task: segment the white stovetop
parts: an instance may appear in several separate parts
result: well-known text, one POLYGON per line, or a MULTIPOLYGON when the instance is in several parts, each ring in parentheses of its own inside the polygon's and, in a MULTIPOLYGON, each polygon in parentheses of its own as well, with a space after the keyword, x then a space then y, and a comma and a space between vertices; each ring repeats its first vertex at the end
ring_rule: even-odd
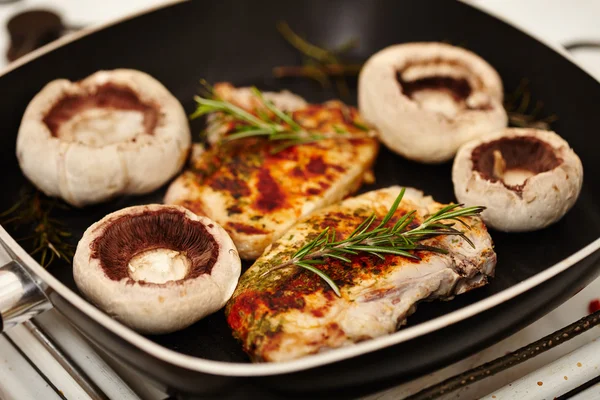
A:
MULTIPOLYGON (((56 362, 22 326, 8 332, 8 338, 0 335, 0 399, 60 399, 90 399, 88 395, 56 362)), ((600 40, 600 0, 579 0, 568 2, 561 0, 470 0, 475 4, 535 33, 540 37, 558 43, 567 43, 578 40, 600 40)), ((507 353, 542 337, 586 315, 590 300, 600 297, 600 279, 594 282, 556 310, 513 336, 475 355, 437 372, 398 387, 368 397, 369 400, 390 400, 400 398, 448 377, 507 353)), ((59 314, 52 310, 37 321, 70 353, 73 359, 111 399, 161 399, 166 397, 163 392, 151 386, 127 369, 110 361, 111 367, 90 348, 59 314)), ((4 29, 5 21, 17 12, 34 7, 56 10, 62 15, 67 25, 86 25, 100 23, 164 2, 164 0, 24 0, 14 3, 0 4, 0 29, 4 29)), ((525 363, 449 395, 445 399, 472 399, 486 395, 547 364, 600 336, 600 331, 596 328, 525 363)), ((575 53, 576 58, 585 65, 586 69, 600 79, 600 51, 581 51, 575 53)), ((539 398, 540 390, 535 382, 526 382, 524 390, 522 382, 518 396, 522 400, 539 398)), ((6 31, 0 31, 0 68, 4 66, 7 43, 6 31)), ((593 393, 581 398, 597 398, 593 393)), ((516 391, 505 398, 512 398, 517 395, 516 391)), ((600 393, 597 385, 594 393, 600 393)))

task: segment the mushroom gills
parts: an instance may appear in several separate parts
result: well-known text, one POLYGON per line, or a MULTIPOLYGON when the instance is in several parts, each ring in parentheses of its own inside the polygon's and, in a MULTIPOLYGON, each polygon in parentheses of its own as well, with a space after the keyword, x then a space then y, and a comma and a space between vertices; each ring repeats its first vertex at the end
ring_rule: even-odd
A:
POLYGON ((109 84, 105 84, 98 87, 95 92, 79 95, 67 96, 52 107, 44 121, 54 136, 68 142, 78 142, 88 146, 99 147, 130 140, 142 134, 151 134, 155 127, 158 115, 156 107, 142 102, 136 93, 127 88, 109 84))
POLYGON ((554 132, 535 129, 509 128, 487 137, 469 142, 462 146, 455 159, 452 171, 454 190, 458 202, 467 205, 482 205, 486 207, 482 217, 488 226, 501 231, 514 232, 531 231, 544 228, 560 219, 573 207, 581 190, 583 178, 583 167, 579 158, 566 141, 554 132))
POLYGON ((417 103, 420 107, 434 112, 438 112, 448 118, 453 118, 464 106, 462 105, 471 92, 471 88, 468 82, 463 78, 459 79, 443 76, 436 76, 424 78, 412 81, 405 81, 399 71, 398 74, 398 81, 401 87, 403 93, 417 103))
POLYGON ((536 137, 528 136, 520 136, 516 137, 504 137, 482 144, 474 149, 471 157, 473 161, 474 170, 478 171, 484 179, 501 182, 508 188, 519 189, 530 178, 538 174, 555 169, 562 161, 555 155, 551 146, 536 137))
POLYGON ((128 264, 128 269, 129 277, 134 280, 160 284, 185 279, 190 269, 191 262, 184 252, 163 248, 157 248, 144 251, 132 257, 128 264))
POLYGON ((490 106, 487 96, 476 96, 473 89, 477 82, 470 82, 468 71, 462 71, 456 64, 449 68, 444 64, 437 65, 417 64, 408 67, 397 72, 397 79, 402 93, 418 104, 421 108, 441 114, 447 118, 451 119, 464 109, 472 109, 483 110, 490 106))
POLYGON ((94 108, 84 111, 66 122, 58 129, 57 134, 62 140, 72 142, 78 142, 88 146, 100 147, 115 143, 128 141, 145 132, 143 121, 144 117, 142 113, 135 111, 118 110, 94 108))

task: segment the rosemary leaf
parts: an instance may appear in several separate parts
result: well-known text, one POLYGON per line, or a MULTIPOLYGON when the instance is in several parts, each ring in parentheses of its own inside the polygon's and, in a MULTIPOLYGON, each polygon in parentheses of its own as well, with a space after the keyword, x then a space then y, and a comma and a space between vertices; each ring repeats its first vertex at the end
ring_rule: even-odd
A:
POLYGON ((523 78, 513 93, 506 93, 505 98, 504 107, 508 115, 509 125, 524 128, 550 129, 550 125, 558 119, 555 113, 545 117, 540 116, 543 110, 543 103, 537 100, 532 107, 532 95, 529 86, 529 80, 523 78))
POLYGON ((279 22, 276 26, 279 31, 286 40, 299 51, 308 56, 322 63, 335 63, 336 59, 331 53, 331 52, 314 45, 308 42, 294 32, 286 22, 279 22))
POLYGON ((47 267, 58 258, 70 263, 74 252, 75 246, 66 240, 72 235, 58 218, 52 217, 54 209, 61 208, 69 208, 64 204, 49 198, 31 187, 27 187, 22 191, 21 199, 8 209, 0 214, 0 223, 5 226, 10 226, 18 232, 27 231, 25 235, 16 241, 24 247, 32 250, 28 251, 32 256, 36 256, 40 265, 47 267))
POLYGON ((209 112, 224 112, 248 123, 261 127, 268 127, 269 125, 255 116, 230 102, 219 100, 214 100, 203 98, 199 96, 195 96, 195 101, 201 106, 197 109, 208 110, 212 110, 209 112))
POLYGON ((252 93, 274 114, 280 119, 289 125, 295 131, 299 131, 303 129, 290 117, 284 112, 280 110, 270 101, 266 99, 263 95, 256 87, 252 87, 252 93))
POLYGON ((322 88, 328 88, 332 86, 332 78, 340 97, 345 98, 350 98, 350 91, 348 85, 344 76, 353 76, 357 75, 362 67, 362 64, 347 64, 342 61, 340 56, 357 46, 358 42, 354 37, 350 39, 334 50, 325 49, 308 42, 290 28, 288 24, 284 22, 280 22, 276 25, 285 40, 303 55, 304 61, 302 66, 280 66, 273 68, 273 75, 278 78, 287 77, 304 77, 313 79, 319 83, 322 88))
POLYGON ((370 216, 370 217, 362 221, 349 236, 347 240, 352 238, 359 234, 359 232, 363 230, 363 228, 368 222, 371 217, 373 217, 373 215, 370 216))
POLYGON ((353 125, 357 128, 361 130, 366 132, 370 130, 366 125, 359 123, 361 122, 353 121, 353 125))
POLYGON ((416 212, 417 211, 413 210, 412 211, 406 214, 398 220, 392 229, 392 232, 398 232, 403 230, 414 221, 415 216, 416 212))
POLYGON ((321 232, 317 237, 302 248, 299 250, 294 254, 294 258, 301 258, 306 254, 312 250, 314 248, 318 246, 321 240, 328 232, 329 228, 327 228, 321 232))
POLYGON ((324 264, 325 262, 324 260, 312 259, 308 259, 301 262, 306 263, 312 265, 317 265, 324 264))
POLYGON ((342 127, 336 125, 334 126, 333 127, 334 131, 339 134, 346 134, 349 132, 342 127))
POLYGON ((379 252, 373 251, 365 251, 366 253, 376 257, 380 259, 381 260, 385 260, 385 257, 378 253, 379 252))
MULTIPOLYGON (((327 255, 326 256, 326 257, 330 257, 344 262, 351 263, 351 260, 348 258, 339 254, 332 253, 327 255)), ((354 254, 358 254, 359 253, 353 252, 354 254)))
POLYGON ((267 129, 250 129, 248 130, 243 130, 243 131, 226 136, 224 140, 227 141, 231 141, 244 138, 251 137, 267 135, 272 135, 274 131, 267 129))
POLYGON ((295 265, 299 266, 308 270, 316 274, 320 277, 334 290, 335 294, 339 297, 341 297, 341 293, 339 288, 335 282, 326 274, 324 273, 319 269, 307 263, 301 261, 297 261, 295 265))
POLYGON ((298 138, 298 134, 296 133, 275 133, 277 134, 273 134, 268 138, 271 140, 295 140, 298 138))
POLYGON ((382 227, 388 223, 395 213, 405 193, 405 188, 402 188, 400 193, 390 208, 388 212, 377 228, 382 227))

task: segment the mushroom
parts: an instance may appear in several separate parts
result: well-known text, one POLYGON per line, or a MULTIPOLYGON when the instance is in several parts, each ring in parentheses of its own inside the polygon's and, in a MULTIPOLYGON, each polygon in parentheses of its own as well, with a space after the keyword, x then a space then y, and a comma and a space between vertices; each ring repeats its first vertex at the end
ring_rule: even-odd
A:
POLYGON ((104 201, 123 194, 143 194, 155 190, 175 175, 185 162, 191 143, 191 136, 186 115, 180 103, 161 83, 143 72, 123 69, 100 71, 79 82, 73 82, 62 79, 50 82, 35 96, 26 109, 17 137, 17 156, 22 170, 26 177, 47 195, 60 197, 72 205, 79 207, 104 201))
POLYGON ((467 205, 483 205, 487 207, 482 216, 485 222, 493 228, 504 231, 529 231, 543 228, 559 220, 574 205, 581 189, 583 177, 583 167, 581 161, 566 141, 554 132, 534 129, 521 129, 511 128, 497 134, 465 144, 459 151, 454 162, 452 174, 455 194, 458 201, 467 205))
POLYGON ((186 327, 223 307, 234 291, 241 273, 241 262, 234 244, 223 228, 208 218, 199 216, 180 206, 154 205, 127 207, 108 215, 88 228, 79 242, 73 261, 73 275, 78 288, 94 303, 110 315, 141 333, 154 334, 169 333, 186 327))
POLYGON ((503 96, 502 82, 497 72, 484 60, 468 50, 442 43, 407 43, 388 47, 371 56, 362 69, 359 77, 358 100, 360 111, 363 117, 379 129, 381 141, 393 151, 407 158, 424 163, 439 163, 451 159, 462 144, 486 134, 506 127, 507 116, 502 104, 503 96))

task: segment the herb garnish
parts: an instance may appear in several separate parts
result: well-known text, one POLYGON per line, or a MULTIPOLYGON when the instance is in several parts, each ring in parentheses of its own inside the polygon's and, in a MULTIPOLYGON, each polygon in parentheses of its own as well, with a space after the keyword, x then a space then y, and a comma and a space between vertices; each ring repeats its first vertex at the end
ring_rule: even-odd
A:
POLYGON ((350 50, 356 47, 358 43, 357 38, 352 38, 344 43, 336 49, 332 50, 325 49, 310 43, 293 31, 286 22, 279 22, 276 27, 286 41, 296 49, 304 56, 303 66, 280 66, 273 68, 273 75, 278 78, 291 77, 305 77, 313 79, 320 84, 324 89, 332 86, 332 76, 338 92, 342 98, 350 98, 350 93, 348 86, 344 77, 357 75, 362 67, 362 64, 348 64, 344 62, 342 56, 350 50))
POLYGON ((51 199, 35 189, 29 188, 23 192, 20 200, 7 210, 0 214, 0 224, 5 225, 12 225, 15 229, 26 227, 31 233, 27 236, 16 239, 20 244, 31 243, 33 250, 29 252, 32 256, 38 255, 39 264, 46 268, 56 259, 62 259, 70 264, 76 247, 67 240, 72 235, 65 227, 62 222, 52 216, 53 210, 57 208, 67 208, 67 205, 55 199, 51 199))
POLYGON ((523 128, 533 128, 546 130, 550 129, 550 124, 554 122, 559 118, 554 114, 544 117, 540 116, 544 105, 540 100, 536 101, 535 105, 531 106, 531 100, 532 96, 529 86, 529 81, 526 79, 522 79, 514 92, 505 96, 504 106, 507 112, 510 125, 523 128))
POLYGON ((289 114, 279 109, 260 92, 257 88, 253 87, 252 92, 262 107, 256 109, 256 115, 247 111, 228 101, 217 97, 212 91, 210 99, 196 95, 197 109, 189 118, 194 119, 207 114, 216 113, 221 113, 234 119, 235 129, 223 138, 224 143, 235 140, 252 137, 264 137, 271 141, 279 141, 281 145, 274 147, 270 153, 276 153, 294 145, 304 144, 326 139, 345 139, 363 137, 373 137, 375 133, 357 121, 352 125, 365 133, 360 134, 352 133, 340 127, 333 132, 316 132, 305 129, 289 114))
POLYGON ((416 217, 416 209, 405 214, 392 226, 386 226, 396 212, 405 192, 403 188, 386 215, 380 223, 374 226, 376 219, 375 213, 364 220, 346 239, 338 240, 334 229, 326 228, 316 237, 293 254, 290 260, 266 271, 262 276, 279 269, 297 266, 315 273, 327 283, 337 296, 341 296, 340 289, 328 275, 318 268, 318 265, 325 264, 328 258, 350 263, 349 256, 364 253, 383 259, 385 254, 392 254, 417 259, 421 259, 410 251, 416 250, 447 253, 443 248, 418 244, 424 240, 443 235, 454 235, 460 237, 473 247, 474 243, 466 236, 464 232, 454 227, 456 222, 470 228, 460 217, 478 216, 485 208, 481 206, 463 208, 461 204, 451 204, 444 207, 424 220, 417 228, 407 229, 416 217))

